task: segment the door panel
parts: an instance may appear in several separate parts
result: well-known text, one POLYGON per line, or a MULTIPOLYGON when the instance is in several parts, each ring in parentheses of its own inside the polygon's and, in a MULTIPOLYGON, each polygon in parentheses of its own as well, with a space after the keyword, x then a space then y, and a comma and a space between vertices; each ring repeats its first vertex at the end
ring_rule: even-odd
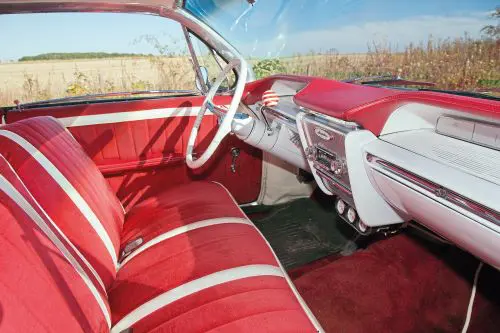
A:
MULTIPOLYGON (((256 200, 260 190, 261 168, 262 153, 233 136, 227 136, 207 166, 200 170, 190 170, 184 163, 187 142, 197 111, 204 98, 196 96, 122 102, 112 102, 36 109, 19 112, 8 112, 7 122, 13 122, 30 117, 49 115, 60 119, 98 166, 126 208, 146 197, 153 195, 168 187, 194 180, 213 180, 223 183, 241 204, 256 200), (240 148, 240 155, 237 160, 236 173, 231 171, 231 148, 240 148)), ((217 128, 217 118, 212 115, 206 115, 203 120, 198 137, 196 151, 201 152, 207 147, 217 128)), ((215 100, 219 104, 228 104, 231 97, 220 96, 215 100)))

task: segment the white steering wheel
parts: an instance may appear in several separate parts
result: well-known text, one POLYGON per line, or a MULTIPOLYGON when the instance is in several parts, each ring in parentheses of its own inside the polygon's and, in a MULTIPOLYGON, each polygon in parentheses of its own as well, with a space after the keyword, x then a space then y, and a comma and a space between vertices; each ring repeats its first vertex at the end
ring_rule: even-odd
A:
POLYGON ((247 74, 247 64, 237 59, 232 59, 220 73, 214 83, 211 87, 199 111, 188 141, 187 146, 186 162, 189 168, 196 169, 204 165, 212 156, 225 136, 230 133, 233 120, 242 97, 245 86, 247 74), (199 158, 194 159, 193 152, 200 125, 207 109, 213 111, 213 99, 222 83, 226 78, 229 72, 239 68, 237 81, 231 103, 227 112, 224 116, 216 134, 208 147, 199 158))

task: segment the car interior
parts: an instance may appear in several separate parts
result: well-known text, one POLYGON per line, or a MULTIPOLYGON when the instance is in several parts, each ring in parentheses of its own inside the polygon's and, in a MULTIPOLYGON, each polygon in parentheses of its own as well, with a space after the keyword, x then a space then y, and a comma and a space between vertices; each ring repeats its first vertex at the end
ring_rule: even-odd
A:
POLYGON ((1 108, 0 147, 0 332, 466 332, 499 332, 500 292, 498 288, 500 261, 500 100, 444 93, 368 85, 311 76, 277 74, 256 80, 248 63, 207 24, 185 10, 183 1, 0 1, 0 14, 47 12, 129 12, 160 15, 179 23, 187 33, 202 40, 223 62, 216 75, 208 74, 191 52, 198 92, 182 91, 161 95, 86 96, 25 103, 1 108))

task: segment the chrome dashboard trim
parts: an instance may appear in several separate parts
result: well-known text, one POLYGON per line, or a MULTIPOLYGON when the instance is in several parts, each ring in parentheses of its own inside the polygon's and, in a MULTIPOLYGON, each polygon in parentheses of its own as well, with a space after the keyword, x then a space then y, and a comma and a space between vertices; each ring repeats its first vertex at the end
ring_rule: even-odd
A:
POLYGON ((358 124, 354 122, 350 122, 333 117, 324 114, 319 112, 308 109, 304 107, 300 107, 301 111, 306 112, 304 113, 310 114, 316 117, 322 118, 331 123, 345 127, 351 130, 358 130, 363 128, 358 124))
POLYGON ((273 116, 278 120, 282 122, 289 127, 291 127, 297 131, 297 127, 295 118, 291 117, 287 114, 283 112, 278 109, 262 106, 262 111, 269 113, 273 116))
POLYGON ((318 122, 325 123, 325 125, 333 126, 337 129, 342 129, 350 131, 355 130, 359 130, 363 128, 360 125, 354 122, 350 122, 335 118, 310 109, 300 106, 298 106, 292 102, 296 106, 297 106, 298 110, 294 110, 295 116, 293 116, 288 113, 283 111, 279 108, 279 104, 275 107, 262 106, 262 103, 258 102, 255 105, 258 109, 263 108, 264 111, 270 113, 277 119, 281 121, 285 124, 292 127, 297 130, 296 115, 301 112, 308 115, 312 115, 318 122))
POLYGON ((476 124, 490 126, 494 128, 498 129, 499 133, 498 137, 500 141, 500 124, 477 119, 468 118, 464 117, 447 115, 446 114, 438 117, 436 121, 435 128, 435 133, 442 135, 463 141, 482 146, 488 148, 496 150, 500 150, 500 146, 496 146, 485 143, 474 139, 474 135, 476 132, 476 124), (439 130, 438 126, 441 119, 451 119, 470 123, 473 125, 473 129, 472 136, 470 140, 465 138, 454 135, 445 131, 439 130))
POLYGON ((397 176, 411 183, 419 188, 428 192, 428 196, 433 196, 439 198, 459 207, 477 216, 498 226, 500 226, 500 213, 490 208, 480 204, 469 198, 463 196, 438 184, 417 175, 389 162, 367 153, 366 159, 371 164, 375 164, 387 172, 397 176))
MULTIPOLYGON (((318 118, 330 123, 346 128, 350 130, 358 130, 363 128, 360 125, 354 122, 350 122, 335 118, 321 113, 316 111, 299 106, 299 110, 307 114, 312 115, 316 118, 318 118)), ((293 121, 294 125, 296 122, 296 118, 287 113, 282 111, 277 107, 265 107, 264 105, 264 110, 272 114, 276 117, 291 124, 293 121)), ((255 104, 259 108, 263 106, 259 103, 255 104)))
POLYGON ((339 182, 335 178, 331 176, 321 168, 317 168, 316 171, 324 177, 328 179, 328 181, 332 184, 337 188, 342 191, 350 197, 352 197, 352 193, 350 189, 349 189, 344 185, 339 182))
POLYGON ((302 111, 298 114, 297 123, 303 147, 310 167, 318 185, 324 193, 331 195, 335 194, 341 197, 352 206, 355 206, 352 195, 351 184, 347 167, 345 145, 346 136, 357 129, 357 126, 344 126, 346 122, 337 122, 331 121, 330 117, 324 117, 302 111))

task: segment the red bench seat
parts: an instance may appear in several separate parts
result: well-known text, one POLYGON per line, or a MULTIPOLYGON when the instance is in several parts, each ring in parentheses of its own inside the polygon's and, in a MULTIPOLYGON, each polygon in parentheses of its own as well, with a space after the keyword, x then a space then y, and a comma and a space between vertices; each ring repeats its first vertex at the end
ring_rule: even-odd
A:
POLYGON ((322 329, 294 288, 265 239, 239 208, 225 188, 218 183, 196 182, 174 188, 143 201, 126 212, 95 165, 69 133, 53 117, 38 117, 0 127, 0 226, 2 243, 8 244, 0 254, 0 272, 0 331, 30 331, 147 332, 317 332, 322 329), (39 286, 26 292, 26 284, 39 286))

